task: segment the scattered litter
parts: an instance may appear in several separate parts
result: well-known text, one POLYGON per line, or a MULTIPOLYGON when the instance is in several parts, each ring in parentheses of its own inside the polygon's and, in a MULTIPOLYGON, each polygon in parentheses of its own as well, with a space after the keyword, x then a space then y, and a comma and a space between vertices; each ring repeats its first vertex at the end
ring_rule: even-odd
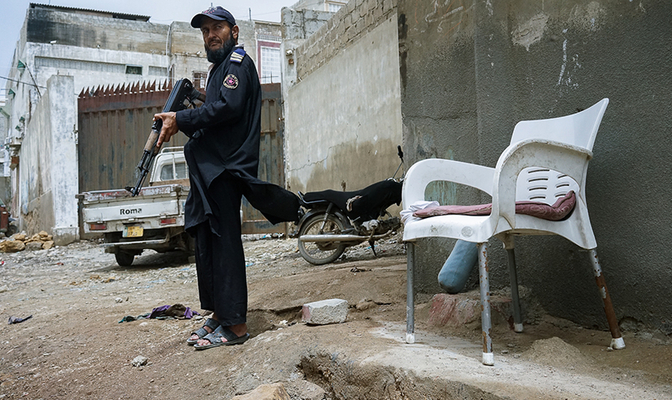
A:
POLYGON ((191 309, 190 308, 178 303, 173 305, 166 305, 154 308, 152 312, 135 317, 133 316, 124 316, 118 323, 129 322, 141 319, 159 319, 163 320, 168 319, 190 319, 196 315, 200 315, 198 312, 191 309))
POLYGON ((33 317, 30 315, 27 317, 23 318, 11 316, 9 317, 8 324, 15 324, 23 322, 33 317))

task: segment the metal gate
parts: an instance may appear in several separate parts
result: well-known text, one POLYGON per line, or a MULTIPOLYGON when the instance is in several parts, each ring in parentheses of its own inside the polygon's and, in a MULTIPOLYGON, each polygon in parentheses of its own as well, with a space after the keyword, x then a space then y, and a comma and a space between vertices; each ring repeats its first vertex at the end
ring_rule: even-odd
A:
MULTIPOLYGON (((283 141, 284 133, 282 120, 281 97, 281 84, 263 84, 262 90, 261 128, 260 149, 260 159, 258 177, 263 180, 284 187, 284 164, 283 141)), ((264 218, 262 214, 250 205, 247 199, 243 199, 243 218, 242 233, 287 233, 287 223, 273 225, 264 218)))
MULTIPOLYGON (((78 98, 78 140, 79 192, 121 188, 134 185, 138 179, 137 165, 139 161, 152 124, 153 115, 161 111, 172 89, 172 83, 155 82, 83 89, 78 98)), ((262 85, 262 124, 259 173, 259 178, 284 187, 283 137, 280 102, 281 95, 280 84, 262 85)), ((272 225, 244 199, 243 204, 243 233, 286 233, 286 224, 272 225)), ((184 146, 188 138, 184 135, 176 135, 171 138, 170 146, 184 146)))

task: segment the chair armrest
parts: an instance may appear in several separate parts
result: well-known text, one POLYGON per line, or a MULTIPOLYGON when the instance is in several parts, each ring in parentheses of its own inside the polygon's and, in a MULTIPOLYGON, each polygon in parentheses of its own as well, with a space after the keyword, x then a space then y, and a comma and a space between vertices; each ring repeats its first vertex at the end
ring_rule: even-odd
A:
MULTIPOLYGON (((515 227, 515 207, 517 180, 518 176, 522 170, 528 167, 543 167, 566 174, 577 182, 582 190, 585 185, 585 176, 588 162, 592 157, 592 152, 584 148, 560 142, 540 139, 528 139, 511 145, 502 153, 495 168, 494 189, 492 196, 493 205, 492 214, 504 217, 512 227, 515 227)), ((581 196, 582 192, 576 195, 581 196)))
POLYGON ((439 159, 426 159, 415 163, 408 171, 405 176, 402 194, 402 201, 405 208, 417 201, 421 201, 425 200, 425 191, 428 184, 434 181, 448 181, 473 187, 492 195, 493 188, 494 168, 451 160, 439 159))

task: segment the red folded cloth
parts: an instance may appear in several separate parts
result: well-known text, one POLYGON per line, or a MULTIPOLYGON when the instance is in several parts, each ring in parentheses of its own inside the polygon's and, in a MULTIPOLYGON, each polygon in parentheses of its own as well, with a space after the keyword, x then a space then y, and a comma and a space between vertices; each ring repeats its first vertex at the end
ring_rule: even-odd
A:
MULTIPOLYGON (((528 215, 547 220, 556 221, 562 220, 569 216, 575 207, 576 201, 576 196, 574 191, 569 191, 566 195, 558 199, 552 206, 544 203, 529 201, 517 201, 515 207, 516 213, 528 215)), ((414 217, 425 218, 435 216, 456 214, 469 215, 489 215, 492 210, 492 203, 488 204, 465 206, 452 205, 432 207, 417 211, 413 213, 414 217)))

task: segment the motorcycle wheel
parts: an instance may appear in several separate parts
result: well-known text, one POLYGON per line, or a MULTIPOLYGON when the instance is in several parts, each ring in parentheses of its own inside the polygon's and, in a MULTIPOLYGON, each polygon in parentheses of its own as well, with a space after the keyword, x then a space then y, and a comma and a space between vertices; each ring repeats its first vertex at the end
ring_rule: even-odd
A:
POLYGON ((322 234, 326 235, 333 234, 340 234, 345 228, 343 222, 337 217, 331 214, 328 215, 323 230, 320 232, 324 218, 324 214, 319 214, 311 217, 303 224, 299 232, 299 238, 298 245, 301 256, 310 263, 316 265, 321 265, 331 263, 340 257, 346 249, 346 245, 335 242, 304 242, 300 240, 301 236, 306 235, 317 235, 322 234))

